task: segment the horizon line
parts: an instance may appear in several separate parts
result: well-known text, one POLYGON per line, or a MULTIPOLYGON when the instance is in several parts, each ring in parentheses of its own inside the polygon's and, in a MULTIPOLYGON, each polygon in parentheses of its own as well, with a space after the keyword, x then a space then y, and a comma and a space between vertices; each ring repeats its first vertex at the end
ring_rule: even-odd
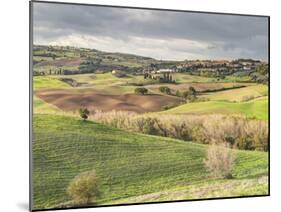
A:
POLYGON ((56 45, 38 44, 33 44, 33 46, 44 46, 61 47, 68 47, 72 48, 83 49, 94 50, 106 53, 121 54, 126 54, 131 55, 148 58, 159 61, 174 61, 178 62, 189 61, 197 61, 195 60, 204 61, 208 60, 211 61, 224 61, 222 60, 228 61, 232 61, 244 59, 245 60, 252 60, 264 62, 268 63, 268 59, 264 60, 265 59, 251 58, 242 58, 244 57, 239 58, 225 59, 227 58, 213 59, 192 59, 186 59, 182 60, 182 59, 177 60, 167 59, 157 59, 153 57, 149 56, 140 55, 132 53, 125 52, 127 53, 121 52, 114 52, 101 50, 94 48, 77 46, 63 45, 56 45))

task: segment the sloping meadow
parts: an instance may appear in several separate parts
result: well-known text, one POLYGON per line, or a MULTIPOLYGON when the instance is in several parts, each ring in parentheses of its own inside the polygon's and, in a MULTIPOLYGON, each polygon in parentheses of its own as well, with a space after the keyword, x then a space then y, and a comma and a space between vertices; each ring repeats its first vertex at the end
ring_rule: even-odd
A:
POLYGON ((36 114, 33 121, 34 132, 33 141, 33 189, 33 209, 64 208, 78 205, 68 196, 67 189, 69 184, 74 178, 82 173, 94 170, 98 179, 98 188, 100 195, 95 199, 90 199, 90 205, 103 205, 123 203, 133 203, 170 200, 198 199, 210 197, 217 197, 253 195, 265 195, 268 191, 268 182, 267 178, 268 172, 268 153, 260 151, 246 151, 234 150, 237 155, 232 175, 234 179, 213 178, 204 166, 204 161, 208 145, 202 145, 191 142, 186 142, 175 139, 141 134, 115 128, 91 121, 84 121, 78 118, 60 115, 36 114))

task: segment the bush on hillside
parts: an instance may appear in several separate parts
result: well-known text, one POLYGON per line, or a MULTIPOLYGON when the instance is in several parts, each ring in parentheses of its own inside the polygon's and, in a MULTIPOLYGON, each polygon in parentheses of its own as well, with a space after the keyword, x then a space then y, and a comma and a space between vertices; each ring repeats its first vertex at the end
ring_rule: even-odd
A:
POLYGON ((204 162, 207 169, 211 174, 213 177, 220 178, 226 178, 228 179, 233 177, 232 174, 233 169, 236 156, 235 155, 232 149, 226 147, 228 147, 229 146, 221 144, 219 145, 211 144, 208 148, 205 161, 204 162))
POLYGON ((188 91, 183 92, 183 94, 182 94, 184 98, 190 102, 194 102, 197 98, 197 93, 194 87, 190 86, 188 91))
POLYGON ((84 172, 76 176, 70 183, 67 189, 68 194, 73 200, 76 204, 84 204, 93 203, 96 199, 99 193, 98 188, 98 180, 95 171, 90 171, 88 172, 84 172))
POLYGON ((80 108, 79 110, 79 114, 81 118, 85 121, 87 118, 88 120, 88 115, 89 117, 90 111, 86 108, 80 108))
POLYGON ((178 90, 176 92, 176 96, 181 97, 184 95, 178 90))
POLYGON ((158 119, 153 117, 149 117, 145 118, 146 117, 140 117, 142 118, 137 118, 134 123, 134 125, 138 132, 140 132, 146 134, 156 135, 159 134, 159 130, 157 126, 159 121, 158 119))
POLYGON ((140 87, 135 89, 135 93, 138 94, 144 95, 148 93, 148 90, 146 88, 140 87))
POLYGON ((160 88, 159 86, 159 91, 163 93, 168 94, 170 95, 171 93, 171 89, 169 87, 165 86, 161 86, 160 88))
POLYGON ((190 95, 195 96, 196 96, 197 93, 194 87, 192 85, 191 87, 190 85, 189 90, 190 95))

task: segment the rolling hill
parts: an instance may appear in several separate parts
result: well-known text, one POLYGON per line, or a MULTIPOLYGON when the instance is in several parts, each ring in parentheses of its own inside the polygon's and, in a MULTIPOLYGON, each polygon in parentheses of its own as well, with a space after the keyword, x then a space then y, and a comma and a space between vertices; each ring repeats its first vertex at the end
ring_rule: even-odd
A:
POLYGON ((238 114, 243 115, 249 118, 256 118, 262 120, 268 120, 268 98, 266 97, 262 97, 257 99, 256 99, 245 102, 239 102, 217 101, 195 102, 185 104, 160 113, 177 114, 238 114))
POLYGON ((242 101, 246 101, 260 97, 269 95, 268 94, 268 87, 267 85, 259 84, 255 84, 253 85, 249 85, 249 86, 237 89, 234 89, 217 92, 214 92, 203 95, 203 97, 205 97, 211 100, 223 100, 240 102, 242 101))
POLYGON ((149 64, 157 62, 155 59, 143 56, 114 52, 108 52, 100 51, 95 49, 77 48, 73 47, 53 46, 35 45, 33 50, 33 54, 34 72, 42 72, 46 74, 52 73, 53 74, 59 71, 64 70, 68 73, 72 72, 73 73, 81 72, 82 73, 90 73, 94 70, 101 69, 105 71, 110 71, 117 68, 128 69, 133 70, 149 64))
POLYGON ((35 91, 41 89, 47 89, 62 88, 60 89, 66 88, 70 88, 71 86, 61 81, 60 80, 53 77, 49 77, 35 76, 37 77, 33 77, 33 87, 35 91))
POLYGON ((98 205, 106 204, 133 203, 140 200, 145 201, 175 200, 180 197, 185 198, 201 198, 227 196, 254 195, 267 194, 267 174, 268 164, 266 152, 250 151, 237 151, 237 159, 233 174, 234 180, 222 180, 210 178, 205 169, 203 162, 207 146, 173 139, 129 132, 113 128, 90 121, 83 121, 77 118, 64 116, 35 114, 33 122, 34 137, 33 142, 33 174, 34 202, 33 209, 39 209, 54 208, 63 206, 71 206, 71 202, 66 193, 66 189, 70 181, 79 173, 95 169, 99 179, 99 189, 101 194, 97 201, 98 205), (217 190, 224 190, 225 186, 228 186, 227 192, 216 193, 217 190))

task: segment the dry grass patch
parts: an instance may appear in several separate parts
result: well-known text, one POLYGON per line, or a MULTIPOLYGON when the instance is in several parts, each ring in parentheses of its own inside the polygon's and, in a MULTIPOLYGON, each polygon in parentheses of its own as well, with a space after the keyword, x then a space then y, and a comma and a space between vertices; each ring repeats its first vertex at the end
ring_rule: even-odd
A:
POLYGON ((242 117, 238 116, 210 115, 171 115, 161 114, 161 116, 153 114, 147 114, 141 115, 130 112, 119 111, 103 112, 97 111, 95 115, 91 117, 93 119, 97 121, 117 128, 121 128, 136 132, 140 132, 146 134, 159 135, 161 136, 175 138, 187 141, 192 141, 206 144, 217 143, 225 143, 232 147, 236 147, 240 149, 253 150, 257 150, 268 151, 268 124, 266 121, 246 119, 242 117))
POLYGON ((84 204, 88 204, 91 202, 95 201, 95 199, 98 195, 98 182, 97 177, 95 171, 91 171, 87 172, 84 172, 76 176, 70 183, 67 189, 67 191, 68 195, 72 198, 75 204, 80 204, 78 205, 84 204))
POLYGON ((213 144, 208 147, 208 148, 205 161, 204 162, 207 169, 210 172, 213 177, 220 178, 225 178, 229 179, 232 178, 232 173, 236 157, 236 156, 233 150, 229 148, 227 148, 227 145, 220 144, 220 145, 213 144))

